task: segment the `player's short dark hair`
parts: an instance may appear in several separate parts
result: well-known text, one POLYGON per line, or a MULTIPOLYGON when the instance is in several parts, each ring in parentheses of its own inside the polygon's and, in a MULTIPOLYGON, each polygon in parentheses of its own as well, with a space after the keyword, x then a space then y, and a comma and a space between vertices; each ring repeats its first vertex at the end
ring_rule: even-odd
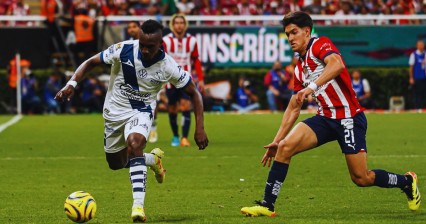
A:
POLYGON ((302 11, 294 11, 296 12, 291 12, 285 15, 282 21, 283 26, 285 27, 291 24, 294 24, 300 28, 309 27, 312 32, 313 24, 313 22, 311 17, 306 13, 302 11))
POLYGON ((143 33, 148 34, 156 33, 158 31, 162 32, 163 28, 164 28, 162 24, 154 20, 150 20, 152 19, 145 21, 141 26, 143 33))
POLYGON ((136 24, 139 28, 141 26, 139 21, 134 20, 127 23, 129 24, 133 23, 136 24))

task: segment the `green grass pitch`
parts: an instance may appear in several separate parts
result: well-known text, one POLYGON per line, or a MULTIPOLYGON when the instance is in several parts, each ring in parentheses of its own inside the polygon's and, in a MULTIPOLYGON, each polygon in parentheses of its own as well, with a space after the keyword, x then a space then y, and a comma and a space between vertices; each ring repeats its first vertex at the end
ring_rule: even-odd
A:
MULTIPOLYGON (((272 140, 281 121, 282 114, 249 115, 205 114, 205 127, 210 140, 210 146, 202 152, 197 149, 191 136, 192 146, 188 148, 170 147, 171 134, 166 114, 159 114, 159 141, 155 144, 148 144, 147 151, 159 146, 167 153, 163 161, 167 174, 164 184, 157 184, 152 173, 149 174, 145 204, 148 223, 325 223, 368 223, 375 224, 426 223, 425 204, 416 213, 408 210, 405 195, 397 189, 359 188, 351 182, 344 159, 336 141, 294 157, 290 166, 289 172, 276 204, 277 218, 262 217, 256 218, 244 217, 239 211, 241 207, 252 205, 254 199, 261 199, 269 169, 261 166, 260 161, 264 151, 263 146, 272 140)), ((109 170, 103 153, 103 120, 101 115, 66 115, 60 116, 26 116, 20 122, 0 133, 0 223, 70 223, 63 210, 64 199, 72 192, 79 190, 87 191, 95 197, 98 208, 96 217, 88 223, 131 223, 130 216, 132 201, 131 189, 127 169, 116 171, 109 170)), ((366 114, 369 122, 367 137, 370 169, 380 168, 400 174, 412 169, 419 175, 421 193, 426 197, 426 114, 366 114)), ((10 117, 0 117, 5 123, 10 117)), ((300 120, 311 115, 301 115, 300 120)))

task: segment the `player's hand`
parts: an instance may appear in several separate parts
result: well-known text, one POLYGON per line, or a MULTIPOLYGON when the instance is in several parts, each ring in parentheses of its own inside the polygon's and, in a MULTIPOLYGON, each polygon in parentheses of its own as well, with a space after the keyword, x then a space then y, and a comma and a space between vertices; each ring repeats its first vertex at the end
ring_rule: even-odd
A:
POLYGON ((273 142, 263 147, 267 150, 264 155, 261 161, 261 164, 262 162, 263 166, 266 166, 267 163, 269 168, 271 164, 271 163, 274 159, 275 156, 277 152, 278 147, 278 143, 273 142))
POLYGON ((70 101, 72 96, 74 95, 74 87, 70 85, 67 85, 59 91, 56 95, 54 99, 61 102, 65 100, 70 101))
POLYGON ((297 93, 296 98, 297 102, 299 103, 303 103, 306 98, 314 92, 311 88, 305 88, 303 89, 297 93))
POLYGON ((204 129, 198 130, 200 129, 197 129, 195 130, 194 139, 196 143, 199 148, 199 150, 203 150, 207 147, 209 142, 206 132, 205 133, 204 129))
POLYGON ((273 161, 276 154, 277 150, 271 149, 267 149, 267 150, 264 155, 261 161, 261 163, 262 163, 264 167, 265 167, 267 163, 269 168, 270 166, 272 161, 273 161))

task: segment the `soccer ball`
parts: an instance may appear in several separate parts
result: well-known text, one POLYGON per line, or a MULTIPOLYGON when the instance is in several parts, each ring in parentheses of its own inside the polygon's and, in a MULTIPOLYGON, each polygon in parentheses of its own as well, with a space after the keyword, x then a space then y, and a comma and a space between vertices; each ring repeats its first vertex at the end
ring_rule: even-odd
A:
POLYGON ((82 191, 76 191, 78 192, 74 192, 67 197, 65 201, 64 208, 65 212, 69 219, 70 219, 75 222, 79 223, 83 223, 88 221, 92 219, 95 215, 97 207, 96 202, 92 195, 86 192, 82 191))

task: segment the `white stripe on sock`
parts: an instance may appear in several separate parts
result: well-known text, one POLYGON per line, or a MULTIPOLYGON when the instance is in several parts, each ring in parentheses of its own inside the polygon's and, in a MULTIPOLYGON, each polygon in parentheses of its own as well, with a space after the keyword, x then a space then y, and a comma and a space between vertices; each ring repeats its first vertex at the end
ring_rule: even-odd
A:
POLYGON ((133 205, 139 205, 143 207, 144 206, 144 202, 146 187, 146 183, 147 177, 146 179, 147 170, 147 166, 142 163, 137 163, 137 165, 134 165, 132 160, 138 160, 142 159, 143 161, 143 157, 141 157, 137 158, 131 159, 129 171, 130 173, 130 178, 132 186, 133 197, 134 201, 133 205), (143 172, 143 174, 131 175, 135 172, 143 172), (142 191, 134 191, 135 188, 142 188, 142 191))

